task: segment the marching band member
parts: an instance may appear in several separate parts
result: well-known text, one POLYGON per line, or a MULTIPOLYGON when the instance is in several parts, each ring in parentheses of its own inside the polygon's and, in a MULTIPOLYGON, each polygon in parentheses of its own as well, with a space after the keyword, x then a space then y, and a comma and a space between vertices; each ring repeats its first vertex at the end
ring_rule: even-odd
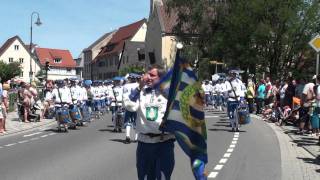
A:
MULTIPOLYGON (((134 128, 135 126, 136 116, 137 116, 136 112, 130 110, 126 108, 124 120, 125 124, 126 132, 126 136, 125 141, 126 143, 130 143, 131 139, 130 138, 130 134, 131 128, 134 128)), ((136 81, 133 75, 129 75, 128 79, 128 83, 126 83, 123 87, 123 100, 125 108, 128 102, 130 102, 129 96, 133 90, 137 88, 139 85, 136 81)), ((135 136, 135 140, 137 140, 137 133, 135 136)))
POLYGON ((244 99, 245 93, 245 87, 241 80, 237 78, 238 71, 232 70, 229 72, 230 76, 230 80, 226 83, 227 87, 228 95, 228 114, 231 124, 232 129, 233 133, 235 131, 239 132, 239 128, 238 115, 236 114, 236 110, 239 105, 240 101, 241 101, 244 99))
POLYGON ((207 108, 209 105, 210 99, 211 99, 210 97, 211 85, 210 85, 208 80, 204 80, 206 81, 202 84, 202 89, 204 90, 205 96, 205 102, 207 108))
POLYGON ((121 127, 117 127, 116 120, 116 114, 118 110, 118 108, 122 108, 123 95, 123 85, 122 87, 123 80, 115 80, 114 83, 114 87, 112 89, 111 99, 112 99, 111 107, 112 115, 112 120, 114 125, 114 129, 113 132, 122 132, 122 131, 121 127))

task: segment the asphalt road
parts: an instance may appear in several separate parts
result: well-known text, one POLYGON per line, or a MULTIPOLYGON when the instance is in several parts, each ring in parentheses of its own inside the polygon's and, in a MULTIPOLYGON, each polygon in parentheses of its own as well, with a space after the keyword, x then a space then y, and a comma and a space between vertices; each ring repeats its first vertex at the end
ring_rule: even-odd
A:
MULTIPOLYGON (((77 130, 72 130, 68 133, 57 133, 54 126, 48 128, 40 129, 0 138, 0 180, 56 180, 60 179, 77 180, 131 180, 136 179, 135 157, 136 143, 124 144, 123 141, 125 137, 125 133, 113 133, 111 123, 110 116, 106 115, 103 120, 97 120, 93 122, 86 127, 82 127, 77 130)), ((281 179, 281 161, 279 144, 275 134, 271 128, 256 120, 249 125, 240 128, 241 132, 239 134, 231 132, 225 113, 215 111, 206 113, 207 118, 208 140, 208 151, 209 161, 207 165, 207 169, 210 179, 229 180, 254 180, 258 179, 275 180, 281 179)), ((188 159, 176 144, 176 163, 172 179, 175 180, 188 180, 193 178, 190 168, 190 163, 188 159)))

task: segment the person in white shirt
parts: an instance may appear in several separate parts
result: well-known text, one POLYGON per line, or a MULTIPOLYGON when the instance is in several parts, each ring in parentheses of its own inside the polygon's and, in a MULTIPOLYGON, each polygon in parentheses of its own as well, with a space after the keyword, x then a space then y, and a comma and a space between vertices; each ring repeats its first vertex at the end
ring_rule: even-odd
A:
POLYGON ((58 125, 59 128, 60 126, 60 124, 63 123, 64 119, 63 117, 62 119, 62 108, 66 107, 68 108, 71 103, 72 105, 72 99, 69 87, 67 87, 67 81, 58 80, 56 83, 57 87, 53 89, 52 93, 54 102, 55 102, 56 114, 56 118, 58 125))
POLYGON ((132 91, 129 97, 130 101, 125 105, 128 110, 137 112, 136 130, 138 133, 138 144, 136 154, 136 163, 139 180, 150 179, 170 179, 174 168, 174 144, 175 138, 173 134, 163 134, 159 129, 162 122, 164 114, 166 110, 167 100, 159 91, 153 88, 165 71, 156 67, 152 67, 143 77, 140 82, 139 87, 132 91))
MULTIPOLYGON (((130 111, 130 110, 126 108, 125 114, 124 121, 124 125, 126 129, 126 136, 125 141, 126 143, 130 143, 131 142, 130 133, 131 129, 135 127, 136 121, 136 117, 137 115, 135 111, 130 111)), ((128 81, 123 87, 123 98, 124 106, 126 107, 126 104, 131 102, 130 101, 129 96, 133 90, 137 88, 139 85, 133 75, 129 75, 128 80, 128 81)), ((137 139, 137 133, 135 136, 135 142, 137 139)))
POLYGON ((216 96, 216 104, 217 108, 221 111, 224 111, 223 100, 224 86, 223 88, 224 84, 222 79, 219 79, 215 86, 215 91, 217 95, 216 96))
POLYGON ((233 70, 231 70, 230 73, 230 79, 227 81, 226 86, 228 93, 228 114, 231 124, 232 129, 233 133, 235 131, 239 132, 239 128, 238 117, 236 113, 236 109, 239 105, 240 101, 241 101, 244 99, 245 91, 244 85, 241 80, 237 78, 237 71, 233 70))
POLYGON ((202 84, 202 88, 204 92, 205 96, 205 103, 206 107, 208 107, 210 103, 211 99, 210 97, 211 91, 211 85, 210 85, 208 80, 207 80, 202 84))
POLYGON ((91 86, 91 91, 93 95, 93 103, 94 111, 99 113, 101 108, 100 100, 101 96, 100 90, 98 86, 98 82, 96 81, 94 81, 92 87, 91 86))
POLYGON ((116 114, 118 110, 122 110, 119 108, 122 108, 123 104, 123 87, 122 85, 123 81, 117 80, 114 81, 114 87, 113 85, 111 97, 112 101, 111 105, 112 119, 114 126, 114 132, 122 132, 122 127, 120 127, 116 120, 116 114))

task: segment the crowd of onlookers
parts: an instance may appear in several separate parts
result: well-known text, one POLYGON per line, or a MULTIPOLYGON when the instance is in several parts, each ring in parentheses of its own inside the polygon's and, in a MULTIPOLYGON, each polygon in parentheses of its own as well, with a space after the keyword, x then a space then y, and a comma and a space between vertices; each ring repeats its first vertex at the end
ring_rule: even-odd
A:
POLYGON ((320 76, 314 76, 310 79, 302 78, 296 79, 289 77, 286 81, 282 82, 278 80, 272 81, 269 77, 262 79, 256 84, 249 80, 247 87, 247 97, 249 105, 250 113, 254 113, 254 103, 256 103, 256 107, 255 114, 262 114, 265 121, 270 121, 274 122, 278 125, 282 125, 285 123, 290 123, 300 127, 296 134, 303 134, 307 133, 311 136, 319 137, 320 96, 320 87, 317 85, 320 80, 320 76))

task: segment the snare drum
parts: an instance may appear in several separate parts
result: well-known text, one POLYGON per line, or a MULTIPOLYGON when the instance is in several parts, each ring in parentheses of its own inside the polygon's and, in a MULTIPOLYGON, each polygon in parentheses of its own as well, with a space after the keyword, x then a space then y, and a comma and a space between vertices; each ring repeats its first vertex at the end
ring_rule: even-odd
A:
POLYGON ((72 120, 81 120, 81 115, 78 107, 76 106, 78 105, 71 105, 69 109, 70 115, 72 120))
POLYGON ((248 124, 252 121, 251 120, 247 104, 241 103, 240 104, 237 110, 238 114, 239 122, 238 120, 239 124, 243 125, 248 124))
POLYGON ((62 108, 57 108, 56 112, 57 120, 61 123, 70 123, 71 121, 69 113, 69 109, 66 107, 60 107, 62 108))

